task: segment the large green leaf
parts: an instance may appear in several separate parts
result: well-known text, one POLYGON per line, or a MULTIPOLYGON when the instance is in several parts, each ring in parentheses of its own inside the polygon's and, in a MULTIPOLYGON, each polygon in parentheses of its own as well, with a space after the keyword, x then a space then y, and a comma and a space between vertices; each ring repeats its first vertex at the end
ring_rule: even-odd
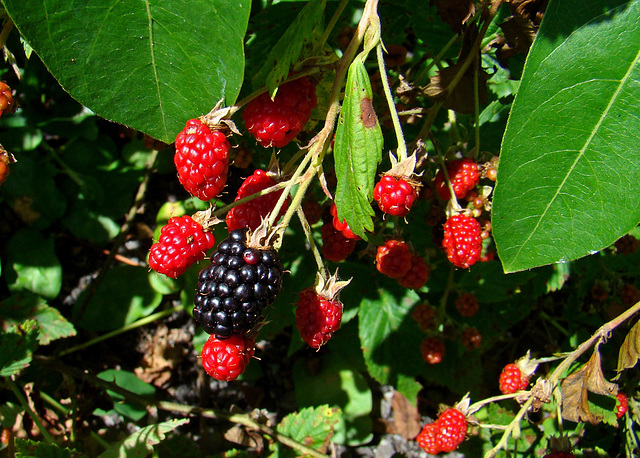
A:
POLYGON ((3 0, 4 5, 21 34, 64 88, 76 99, 102 117, 127 125, 166 142, 172 142, 188 118, 207 113, 223 96, 229 105, 235 102, 243 79, 244 60, 243 45, 250 9, 250 1, 208 0, 128 0, 112 2, 93 0, 78 2, 71 0, 3 0))
POLYGON ((527 60, 522 81, 514 103, 503 141, 493 211, 493 230, 500 258, 507 273, 551 263, 575 259, 605 248, 640 222, 640 158, 638 154, 640 125, 638 92, 640 84, 640 1, 567 0, 550 2, 542 25, 527 60))
POLYGON ((373 191, 377 166, 381 160, 383 141, 381 129, 372 105, 372 91, 369 78, 362 57, 358 56, 349 68, 344 100, 337 127, 334 145, 335 167, 337 182, 335 200, 340 220, 345 219, 355 234, 365 238, 365 230, 371 231, 373 227, 372 218, 375 214, 370 203, 373 191))

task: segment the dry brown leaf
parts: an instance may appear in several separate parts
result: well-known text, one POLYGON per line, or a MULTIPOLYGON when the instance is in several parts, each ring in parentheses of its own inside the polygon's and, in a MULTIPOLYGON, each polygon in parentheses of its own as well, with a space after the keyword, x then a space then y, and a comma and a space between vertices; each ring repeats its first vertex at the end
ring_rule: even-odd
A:
POLYGON ((171 329, 170 331, 166 325, 162 325, 157 328, 155 332, 142 343, 141 351, 144 355, 139 366, 134 369, 135 374, 143 381, 158 387, 163 387, 171 378, 173 370, 184 357, 190 338, 185 332, 179 329, 171 329))
POLYGON ((431 0, 430 5, 435 5, 442 20, 450 26, 455 33, 460 33, 462 27, 475 13, 475 9, 474 0, 431 0))
POLYGON ((576 422, 587 421, 594 424, 599 423, 601 419, 590 411, 588 403, 588 392, 608 396, 617 394, 617 385, 607 381, 602 373, 600 356, 597 344, 594 352, 590 359, 582 368, 566 377, 561 384, 562 404, 562 417, 567 420, 576 422))
POLYGON ((616 371, 619 373, 624 370, 635 366, 640 358, 640 320, 631 329, 625 338, 620 348, 619 353, 617 367, 616 371))
POLYGON ((420 420, 421 418, 417 408, 403 395, 399 391, 394 391, 392 400, 393 420, 388 425, 388 429, 390 433, 399 435, 407 440, 412 440, 419 434, 421 429, 420 420))

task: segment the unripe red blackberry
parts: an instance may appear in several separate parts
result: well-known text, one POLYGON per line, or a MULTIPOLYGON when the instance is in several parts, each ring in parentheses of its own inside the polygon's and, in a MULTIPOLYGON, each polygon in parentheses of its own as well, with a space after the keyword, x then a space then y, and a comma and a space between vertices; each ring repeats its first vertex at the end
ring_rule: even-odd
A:
POLYGON ((179 181, 188 192, 204 201, 210 200, 222 192, 227 179, 230 145, 226 138, 225 134, 217 130, 211 130, 205 123, 198 119, 190 119, 184 129, 176 136, 174 161, 178 174, 179 181))
POLYGON ((469 327, 464 329, 461 336, 461 340, 463 345, 467 350, 472 351, 477 349, 481 347, 482 341, 482 336, 478 329, 471 327, 469 327))
POLYGON ((16 104, 12 94, 12 90, 5 82, 0 82, 0 116, 5 113, 10 113, 14 112, 16 108, 16 104))
POLYGON ((384 245, 378 246, 376 256, 376 267, 378 271, 387 276, 395 279, 400 278, 407 274, 411 266, 412 256, 409 247, 403 240, 391 239, 385 242, 384 245))
POLYGON ((464 440, 467 433, 467 421, 465 415, 455 408, 448 408, 439 415, 436 421, 438 424, 438 437, 439 447, 442 452, 454 452, 464 440))
POLYGON ((459 313, 464 317, 472 317, 477 313, 479 309, 479 305, 477 299, 475 295, 467 292, 461 292, 461 293, 456 300, 455 306, 459 313))
POLYGON ((8 153, 0 144, 0 185, 4 182, 8 176, 10 171, 10 165, 16 160, 11 153, 8 153))
POLYGON ((464 268, 468 268, 474 264, 480 259, 482 249, 481 226, 477 220, 463 214, 459 214, 449 217, 444 226, 444 237, 442 245, 450 262, 457 267, 464 268))
POLYGON ((161 234, 158 241, 151 246, 149 257, 149 266, 154 270, 171 278, 176 278, 184 273, 190 266, 204 258, 206 254, 215 244, 214 235, 209 231, 205 231, 200 223, 195 221, 191 216, 186 215, 181 217, 172 217, 161 230, 161 234))
POLYGON ((440 445, 438 438, 439 426, 440 425, 435 422, 426 424, 418 435, 416 440, 420 448, 427 453, 432 455, 436 455, 441 452, 440 445))
POLYGON ((412 181, 390 175, 383 175, 379 182, 374 186, 373 197, 381 211, 389 215, 402 217, 408 214, 418 195, 417 187, 412 181))
POLYGON ((398 283, 402 286, 406 288, 421 289, 426 283, 428 279, 430 271, 430 268, 422 257, 416 255, 412 255, 411 262, 409 269, 402 277, 398 278, 398 283))
POLYGON ((435 327, 435 311, 433 307, 428 303, 423 303, 416 305, 412 312, 412 317, 418 324, 422 330, 426 331, 435 327))
POLYGON ((505 366, 502 371, 499 378, 499 385, 500 391, 504 394, 512 394, 518 392, 516 391, 525 390, 528 386, 530 378, 524 375, 516 363, 510 363, 505 366))
POLYGON ((323 243, 322 250, 323 257, 329 261, 339 262, 345 259, 354 251, 356 244, 356 240, 346 238, 341 231, 336 230, 332 223, 325 223, 321 229, 321 234, 323 243))
MULTIPOLYGON (((274 208, 278 200, 282 194, 284 190, 280 190, 258 197, 232 208, 226 215, 226 222, 229 231, 246 228, 255 230, 274 208)), ((275 180, 264 170, 258 169, 250 176, 246 178, 238 190, 236 201, 254 194, 277 184, 275 180)), ((280 210, 278 218, 280 218, 287 210, 290 197, 287 197, 280 210)))
MULTIPOLYGON (((479 174, 477 164, 472 160, 468 158, 456 160, 451 161, 446 164, 447 173, 451 182, 456 198, 462 199, 479 183, 479 174)), ((434 180, 434 185, 437 192, 443 200, 449 200, 451 196, 445 177, 444 173, 441 169, 437 174, 434 180)))
POLYGON ((220 339, 228 338, 232 335, 245 333, 254 327, 262 316, 266 307, 274 301, 281 288, 283 270, 277 252, 269 247, 248 246, 246 237, 247 229, 239 229, 230 232, 228 238, 221 242, 211 258, 211 264, 200 272, 197 284, 193 314, 194 319, 203 326, 204 330, 220 339))
POLYGON ((429 364, 436 364, 441 362, 445 352, 445 347, 444 343, 442 339, 438 337, 427 337, 422 341, 420 349, 423 360, 429 364))
POLYGON ((222 340, 213 335, 211 335, 203 347, 201 354, 203 367, 210 376, 218 380, 225 381, 230 381, 234 380, 243 373, 255 352, 255 343, 251 338, 241 335, 234 335, 227 339, 222 340))
POLYGON ((628 409, 628 398, 626 394, 620 391, 619 391, 616 397, 617 402, 616 403, 616 418, 620 419, 622 417, 627 413, 628 409))
POLYGON ((294 139, 308 121, 312 110, 317 105, 317 98, 315 92, 315 87, 307 77, 302 77, 283 84, 279 87, 272 101, 268 93, 264 93, 252 100, 242 112, 242 117, 248 130, 263 147, 275 147, 280 148, 285 146, 294 139))
POLYGON ((340 220, 337 213, 337 207, 335 203, 332 203, 330 210, 330 214, 332 215, 332 223, 335 229, 341 232, 346 238, 356 240, 360 240, 360 237, 353 232, 348 224, 345 220, 340 220))

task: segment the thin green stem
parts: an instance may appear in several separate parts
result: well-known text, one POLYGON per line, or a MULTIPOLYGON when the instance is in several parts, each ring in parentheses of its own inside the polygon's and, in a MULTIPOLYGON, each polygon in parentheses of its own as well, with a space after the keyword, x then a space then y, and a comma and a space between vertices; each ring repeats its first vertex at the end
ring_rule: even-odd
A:
POLYGON ((316 244, 312 234, 311 229, 304 213, 302 207, 298 207, 297 211, 297 215, 301 223, 304 232, 315 260, 318 267, 318 272, 320 273, 324 280, 328 280, 328 274, 321 255, 316 244))
POLYGON ((389 84, 386 71, 383 54, 383 47, 381 42, 376 46, 376 51, 378 66, 384 92, 390 112, 391 117, 393 124, 398 146, 397 151, 397 157, 399 161, 401 161, 407 158, 407 148, 399 118, 391 90, 389 84))
POLYGON ((571 334, 563 327, 553 318, 543 311, 541 311, 539 315, 555 328, 567 337, 571 337, 571 334))
MULTIPOLYGON (((269 216, 268 223, 269 228, 273 227, 279 215, 280 210, 283 206, 285 201, 289 198, 291 190, 306 167, 311 160, 312 156, 311 154, 307 154, 303 159, 291 177, 287 182, 283 192, 269 216)), ((293 206, 296 201, 295 197, 294 200, 289 207, 289 210, 298 208, 293 206)), ((286 219, 286 213, 283 224, 285 227, 290 219, 286 219)), ((304 182, 300 184, 304 187, 304 182)), ((296 192, 296 197, 299 195, 296 192)))
POLYGON ((504 400, 513 399, 517 397, 522 396, 523 392, 518 392, 516 393, 500 395, 484 399, 473 404, 468 408, 468 415, 472 415, 478 411, 484 406, 493 402, 498 402, 504 400))
POLYGON ((350 0, 342 0, 331 19, 328 24, 323 34, 316 47, 316 52, 320 51, 328 39, 328 38, 347 5, 350 0))
POLYGON ((83 343, 67 349, 60 352, 58 356, 62 357, 83 349, 87 348, 93 345, 124 333, 141 327, 163 318, 167 317, 178 311, 183 310, 178 308, 172 308, 155 313, 115 330, 104 334, 89 340, 83 343))
POLYGON ((533 403, 534 397, 530 397, 522 406, 518 412, 515 417, 507 427, 500 440, 496 446, 485 454, 483 458, 493 458, 498 452, 500 450, 506 447, 508 440, 516 429, 519 429, 520 425, 519 425, 526 413, 533 403))
POLYGON ((268 188, 262 190, 226 205, 213 212, 212 215, 217 217, 225 215, 229 210, 259 197, 281 190, 288 186, 289 180, 278 183, 268 188))
POLYGON ((5 380, 6 385, 9 387, 18 400, 23 409, 28 412, 31 418, 38 428, 40 432, 46 441, 50 444, 55 444, 55 441, 48 431, 44 426, 42 421, 40 417, 36 411, 32 409, 23 393, 20 390, 16 383, 12 377, 6 377, 5 380))

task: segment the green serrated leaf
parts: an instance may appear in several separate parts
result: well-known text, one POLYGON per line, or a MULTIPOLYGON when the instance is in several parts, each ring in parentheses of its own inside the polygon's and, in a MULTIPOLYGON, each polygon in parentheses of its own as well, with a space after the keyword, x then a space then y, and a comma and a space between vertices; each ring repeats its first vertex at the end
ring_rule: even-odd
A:
POLYGON ((0 333, 0 376, 7 377, 16 374, 29 365, 32 359, 32 355, 38 345, 38 327, 35 321, 30 320, 12 328, 7 332, 0 333))
POLYGON ((286 416, 280 423, 277 428, 278 432, 292 438, 297 441, 317 450, 327 451, 326 450, 333 435, 334 428, 340 420, 342 414, 339 408, 332 408, 327 405, 305 408, 297 412, 292 413, 286 416))
POLYGON ((345 219, 354 233, 365 239, 365 230, 372 231, 374 211, 370 204, 375 181, 377 166, 382 158, 383 136, 372 105, 372 92, 369 78, 363 60, 357 57, 349 68, 343 104, 338 123, 334 145, 335 168, 337 180, 335 201, 340 219, 345 219))
POLYGON ((273 97, 277 88, 288 75, 292 67, 299 58, 305 44, 310 44, 314 28, 321 22, 323 12, 326 4, 326 0, 312 0, 307 3, 277 42, 271 49, 265 62, 252 79, 254 89, 266 86, 269 93, 273 97))
POLYGON ((372 393, 361 373, 353 370, 351 361, 343 357, 342 353, 329 352, 324 356, 321 370, 312 374, 308 371, 306 366, 302 361, 294 366, 295 386, 296 399, 299 406, 312 406, 324 404, 340 408, 343 414, 340 421, 335 428, 334 442, 351 446, 367 443, 372 439, 372 425, 369 415, 372 409, 372 393))
POLYGON ((55 308, 49 306, 43 298, 34 294, 25 293, 13 295, 0 303, 0 316, 4 317, 3 326, 5 331, 11 327, 17 325, 27 319, 35 320, 39 328, 38 342, 42 345, 47 345, 52 341, 61 338, 76 336, 76 331, 73 325, 63 317, 61 313, 55 308))
POLYGON ((79 458, 86 455, 80 453, 73 449, 63 448, 54 443, 50 443, 40 442, 28 439, 16 438, 15 441, 15 445, 16 451, 14 457, 19 458, 33 457, 42 458, 79 458))
POLYGON ((3 0, 4 5, 20 33, 66 90, 76 99, 102 117, 130 126, 170 144, 189 118, 206 113, 223 97, 228 105, 235 102, 243 79, 244 61, 243 42, 251 6, 250 1, 206 0, 155 0, 144 2, 129 0, 107 3, 97 0, 89 0, 79 4, 72 0, 21 1, 3 0))
POLYGON ((99 458, 117 458, 144 457, 149 455, 153 450, 153 446, 165 439, 168 433, 189 422, 189 419, 175 419, 153 425, 147 426, 132 434, 124 440, 117 443, 112 446, 106 451, 99 455, 99 458))
POLYGON ((640 221, 640 202, 637 197, 640 178, 640 157, 637 153, 640 103, 636 90, 640 79, 640 2, 619 0, 605 3, 598 0, 549 1, 544 19, 528 57, 520 87, 514 102, 503 141, 492 215, 493 233, 505 272, 519 271, 551 263, 576 259, 603 249, 626 233, 640 221))
POLYGON ((45 239, 41 233, 30 229, 24 229, 17 232, 8 242, 6 264, 8 268, 5 274, 9 288, 13 291, 27 290, 48 298, 55 298, 60 291, 62 284, 62 268, 55 252, 53 239, 45 239))
MULTIPOLYGON (((374 297, 364 297, 360 305, 359 316, 359 334, 366 364, 370 375, 380 383, 385 384, 398 385, 399 367, 397 363, 398 355, 403 355, 402 371, 406 374, 417 373, 424 364, 421 359, 419 349, 414 343, 420 341, 421 337, 419 329, 408 325, 411 319, 410 314, 413 307, 421 298, 412 290, 404 289, 379 289, 374 297)), ((412 396, 409 392, 407 397, 412 396)))

